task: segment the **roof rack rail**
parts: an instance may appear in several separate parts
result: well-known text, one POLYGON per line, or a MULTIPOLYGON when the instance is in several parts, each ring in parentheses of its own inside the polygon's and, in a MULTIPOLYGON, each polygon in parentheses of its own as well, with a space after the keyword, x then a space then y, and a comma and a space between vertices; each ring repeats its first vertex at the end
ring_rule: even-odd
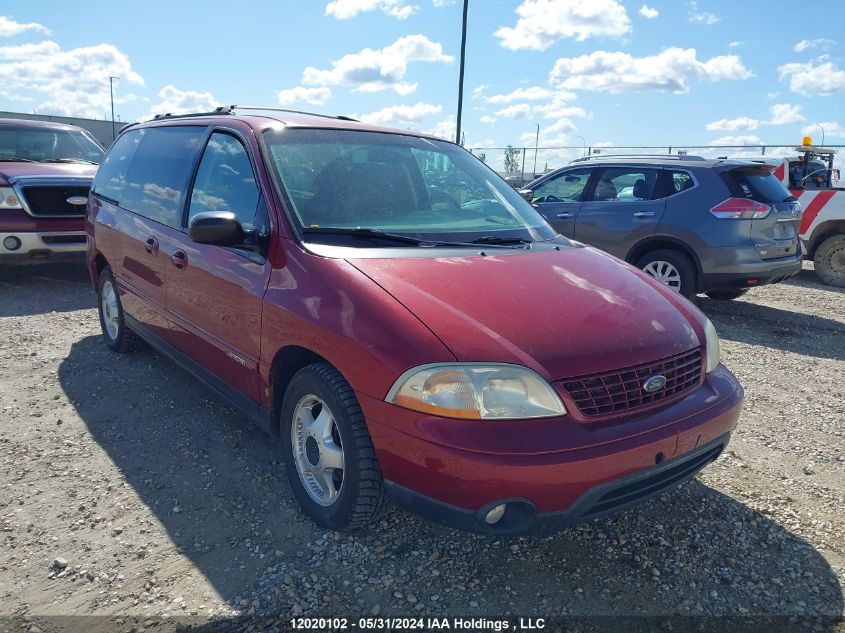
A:
POLYGON ((264 111, 279 112, 312 116, 351 121, 356 121, 358 120, 344 115, 331 115, 299 110, 282 108, 270 106, 231 105, 225 107, 230 113, 236 110, 259 111, 264 111))
POLYGON ((655 158, 684 161, 683 160, 703 161, 707 159, 700 156, 683 154, 679 155, 673 154, 597 154, 589 156, 575 159, 570 163, 587 162, 593 160, 628 158, 655 158))
POLYGON ((231 106, 221 106, 210 112, 202 112, 178 114, 168 113, 157 114, 153 118, 153 120, 158 120, 174 118, 186 118, 195 117, 212 116, 224 114, 233 114, 231 106))

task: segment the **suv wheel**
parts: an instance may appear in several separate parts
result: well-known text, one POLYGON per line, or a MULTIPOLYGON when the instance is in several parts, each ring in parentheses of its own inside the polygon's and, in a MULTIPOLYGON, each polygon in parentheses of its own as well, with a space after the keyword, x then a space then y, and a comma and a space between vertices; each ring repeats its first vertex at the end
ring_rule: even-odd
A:
POLYGON ((816 273, 826 284, 837 287, 845 287, 845 234, 838 234, 827 238, 817 247, 814 257, 814 264, 816 273))
POLYGON ((663 250, 656 250, 646 254, 636 262, 636 266, 674 291, 679 293, 688 298, 692 298, 697 294, 695 268, 689 257, 678 251, 665 249, 663 250))
POLYGON ((111 269, 106 266, 100 274, 98 282, 98 303, 100 322, 103 336, 107 345, 111 350, 122 353, 134 351, 139 347, 140 339, 125 325, 124 314, 111 269))
POLYGON ((706 293, 708 297, 714 300, 734 300, 746 294, 750 290, 746 288, 744 289, 716 289, 708 291, 706 293))
POLYGON ((386 490, 379 465, 361 409, 349 384, 337 370, 326 362, 320 362, 306 367, 295 374, 286 391, 280 413, 282 448, 289 480, 295 495, 306 514, 322 527, 337 530, 355 529, 379 519, 387 508, 386 490))

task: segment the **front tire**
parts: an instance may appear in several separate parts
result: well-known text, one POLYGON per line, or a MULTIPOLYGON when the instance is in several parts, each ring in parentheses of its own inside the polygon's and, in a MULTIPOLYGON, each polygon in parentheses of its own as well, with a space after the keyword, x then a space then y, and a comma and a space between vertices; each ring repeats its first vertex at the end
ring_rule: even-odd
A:
POLYGON ((292 489, 305 514, 322 527, 335 530, 353 530, 378 520, 388 507, 386 490, 377 458, 361 409, 349 384, 337 370, 325 361, 307 366, 295 374, 286 390, 280 412, 281 440, 286 469, 292 489))
POLYGON ((636 266, 664 285, 691 300, 697 293, 696 282, 696 271, 695 266, 688 256, 678 251, 667 249, 661 249, 650 252, 643 256, 636 262, 636 266))
POLYGON ((838 234, 827 238, 817 247, 814 257, 814 265, 816 273, 825 284, 837 287, 845 287, 845 234, 838 234))
POLYGON ((140 344, 140 339, 126 326, 124 313, 113 275, 108 266, 100 273, 97 286, 98 294, 98 305, 101 328, 106 345, 113 351, 120 353, 128 353, 136 350, 140 344))

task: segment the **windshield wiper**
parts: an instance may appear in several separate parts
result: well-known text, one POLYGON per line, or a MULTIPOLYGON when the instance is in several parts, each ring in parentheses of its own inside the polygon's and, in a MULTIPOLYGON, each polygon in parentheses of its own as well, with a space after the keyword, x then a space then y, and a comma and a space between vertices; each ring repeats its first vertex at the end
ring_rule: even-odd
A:
POLYGON ((50 158, 39 162, 50 163, 83 163, 87 164, 98 165, 99 163, 87 159, 79 158, 50 158))
POLYGON ((0 162, 38 162, 31 159, 20 157, 0 157, 0 162))
POLYGON ((512 238, 496 236, 484 236, 471 241, 472 244, 506 245, 524 245, 531 244, 533 240, 527 240, 520 238, 512 238))
POLYGON ((406 235, 387 232, 377 229, 362 227, 349 228, 345 227, 307 227, 302 229, 305 235, 312 234, 345 235, 358 236, 366 238, 380 239, 426 247, 441 246, 476 247, 483 245, 506 248, 523 248, 524 244, 531 243, 525 240, 509 238, 496 238, 492 236, 488 236, 478 241, 465 242, 418 238, 406 235))

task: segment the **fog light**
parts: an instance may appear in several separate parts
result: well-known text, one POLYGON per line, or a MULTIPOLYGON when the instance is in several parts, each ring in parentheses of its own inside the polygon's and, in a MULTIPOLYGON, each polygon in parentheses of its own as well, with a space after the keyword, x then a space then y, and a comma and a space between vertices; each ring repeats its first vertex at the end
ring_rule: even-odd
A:
POLYGON ((18 237, 12 236, 7 236, 3 241, 3 245, 7 250, 12 251, 17 251, 21 246, 21 241, 18 237))
POLYGON ((497 523, 504 516, 506 508, 506 504, 501 504, 493 508, 486 514, 485 519, 486 523, 492 525, 497 523))

